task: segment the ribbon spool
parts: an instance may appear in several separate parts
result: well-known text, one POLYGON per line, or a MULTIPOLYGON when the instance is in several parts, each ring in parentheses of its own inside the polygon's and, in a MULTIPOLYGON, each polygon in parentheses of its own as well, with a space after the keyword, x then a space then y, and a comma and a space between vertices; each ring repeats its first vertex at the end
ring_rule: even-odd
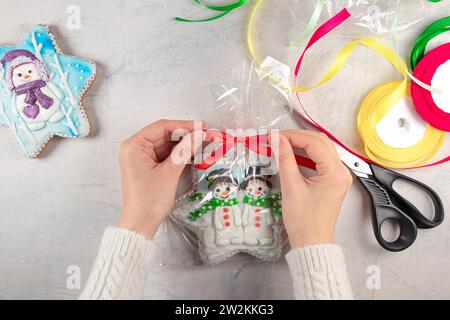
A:
MULTIPOLYGON (((439 35, 450 30, 450 17, 446 17, 435 22, 428 26, 414 44, 411 55, 411 65, 414 70, 413 75, 426 83, 441 89, 448 88, 448 84, 450 80, 450 43, 444 44, 432 50, 425 55, 425 49, 430 40, 439 35)), ((450 131, 450 92, 430 92, 412 83, 411 90, 412 96, 418 113, 435 128, 446 131, 450 131)))
MULTIPOLYGON (((414 84, 411 87, 411 91, 415 104, 417 112, 428 122, 433 126, 438 129, 446 131, 450 131, 450 92, 438 93, 432 93, 414 84)), ((450 43, 442 45, 431 51, 426 55, 422 59, 414 70, 414 75, 426 82, 438 87, 448 86, 450 79, 450 43)))
POLYGON ((426 47, 431 40, 437 36, 450 30, 450 17, 447 17, 440 19, 429 25, 417 39, 414 44, 411 53, 410 61, 411 67, 414 70, 419 62, 425 54, 426 47))
POLYGON ((389 123, 391 132, 398 136, 403 136, 403 140, 413 140, 409 145, 401 147, 390 144, 398 138, 387 135, 381 136, 378 126, 400 101, 402 99, 410 99, 409 91, 409 87, 405 85, 403 81, 394 81, 382 85, 371 91, 364 100, 359 110, 358 117, 358 130, 360 135, 364 142, 366 154, 373 160, 381 164, 391 167, 404 167, 413 163, 417 165, 425 163, 431 159, 438 151, 444 142, 445 134, 427 124, 423 123, 423 132, 417 133, 418 127, 414 128, 409 126, 408 117, 418 116, 411 114, 409 108, 414 108, 410 105, 405 107, 409 109, 402 109, 400 113, 395 114, 389 123), (399 128, 392 128, 392 126, 399 126, 399 128))
MULTIPOLYGON (((371 92, 362 103, 358 115, 358 126, 360 135, 364 143, 367 154, 371 161, 381 165, 393 168, 410 168, 423 164, 432 158, 438 151, 442 144, 445 137, 444 133, 422 122, 425 127, 422 140, 406 147, 393 147, 383 142, 376 130, 377 125, 401 100, 409 97, 407 64, 391 49, 381 42, 373 38, 364 38, 349 43, 340 52, 324 77, 315 85, 308 87, 292 87, 297 93, 297 97, 300 101, 298 93, 311 90, 331 80, 344 66, 353 53, 357 45, 364 45, 379 54, 392 64, 404 77, 402 81, 396 81, 378 87, 371 92)), ((341 12, 321 26, 316 30, 299 59, 295 71, 295 78, 297 78, 306 51, 316 42, 347 19, 349 15, 345 10, 341 12)), ((351 153, 363 157, 347 147, 333 135, 308 116, 311 121, 318 128, 351 153)), ((447 158, 431 165, 433 165, 447 161, 447 158)))

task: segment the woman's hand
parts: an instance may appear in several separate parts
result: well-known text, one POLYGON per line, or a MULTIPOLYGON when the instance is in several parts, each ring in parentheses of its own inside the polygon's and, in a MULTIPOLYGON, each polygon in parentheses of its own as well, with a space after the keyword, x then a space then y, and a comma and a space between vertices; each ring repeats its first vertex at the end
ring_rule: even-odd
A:
POLYGON ((336 221, 346 194, 352 183, 352 177, 348 170, 341 161, 336 151, 325 134, 302 130, 293 130, 280 133, 279 160, 279 167, 281 187, 283 196, 282 201, 283 219, 289 238, 290 243, 292 248, 313 244, 328 243, 332 242, 336 221), (293 148, 303 149, 316 164, 317 175, 309 178, 302 175, 297 166, 294 155, 293 148))
POLYGON ((179 121, 161 120, 151 124, 120 144, 120 162, 122 177, 123 211, 119 223, 119 227, 126 228, 142 234, 148 238, 152 239, 161 223, 170 212, 174 201, 178 182, 183 170, 196 151, 201 146, 204 136, 202 122, 196 122, 197 126, 194 132, 194 121, 179 121), (185 133, 180 142, 172 141, 172 135, 174 133, 185 133))

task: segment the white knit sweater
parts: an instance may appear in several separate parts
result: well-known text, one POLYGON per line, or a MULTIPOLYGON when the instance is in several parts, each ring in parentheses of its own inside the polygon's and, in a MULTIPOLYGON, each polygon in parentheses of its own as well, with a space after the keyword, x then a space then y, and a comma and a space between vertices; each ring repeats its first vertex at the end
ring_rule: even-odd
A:
MULTIPOLYGON (((154 243, 138 233, 124 229, 109 226, 104 233, 97 258, 94 264, 92 272, 79 299, 135 299, 139 298, 147 276, 152 265, 152 257, 156 249, 154 243)), ((342 251, 339 246, 332 244, 323 244, 321 245, 313 245, 291 250, 286 256, 293 282, 295 297, 299 299, 352 299, 353 295, 349 283, 342 251)))

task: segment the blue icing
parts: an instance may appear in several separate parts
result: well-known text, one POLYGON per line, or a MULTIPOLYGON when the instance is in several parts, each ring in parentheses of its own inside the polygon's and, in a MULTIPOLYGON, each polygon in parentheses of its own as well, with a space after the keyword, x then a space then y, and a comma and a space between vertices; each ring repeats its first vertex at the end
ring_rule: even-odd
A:
POLYGON ((60 103, 59 107, 53 103, 47 110, 58 112, 64 117, 60 120, 52 122, 44 117, 45 111, 37 101, 40 110, 44 110, 42 114, 44 127, 40 129, 32 130, 30 123, 31 117, 26 115, 21 109, 16 107, 17 94, 7 87, 5 74, 10 65, 10 61, 6 62, 4 66, 0 71, 0 123, 9 126, 26 153, 30 157, 36 155, 41 147, 49 137, 54 135, 76 137, 82 137, 88 134, 89 126, 83 115, 78 103, 83 90, 95 73, 95 64, 80 58, 57 53, 55 46, 45 26, 40 25, 35 27, 26 38, 24 42, 13 47, 0 47, 0 59, 3 59, 8 52, 19 49, 26 50, 39 57, 39 52, 36 52, 33 42, 33 34, 35 35, 37 43, 43 47, 40 52, 46 69, 51 76, 50 82, 56 87, 55 91, 60 91, 55 96, 62 96, 56 100, 60 103), (59 68, 56 66, 58 61, 63 73, 67 73, 67 86, 63 83, 59 68), (55 54, 58 59, 55 61, 55 54))

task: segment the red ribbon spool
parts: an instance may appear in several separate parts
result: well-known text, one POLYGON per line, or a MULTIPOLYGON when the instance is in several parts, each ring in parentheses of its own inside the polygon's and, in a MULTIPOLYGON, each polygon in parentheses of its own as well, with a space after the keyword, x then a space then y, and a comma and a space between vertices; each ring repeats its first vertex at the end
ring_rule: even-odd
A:
MULTIPOLYGON (((436 103, 431 92, 412 82, 411 85, 411 94, 417 111, 422 118, 436 128, 445 131, 450 131, 450 114, 442 110, 436 103)), ((441 65, 450 60, 450 43, 446 43, 432 50, 422 58, 414 70, 413 74, 416 78, 420 79, 426 84, 431 85, 431 82, 437 70, 441 65)))

